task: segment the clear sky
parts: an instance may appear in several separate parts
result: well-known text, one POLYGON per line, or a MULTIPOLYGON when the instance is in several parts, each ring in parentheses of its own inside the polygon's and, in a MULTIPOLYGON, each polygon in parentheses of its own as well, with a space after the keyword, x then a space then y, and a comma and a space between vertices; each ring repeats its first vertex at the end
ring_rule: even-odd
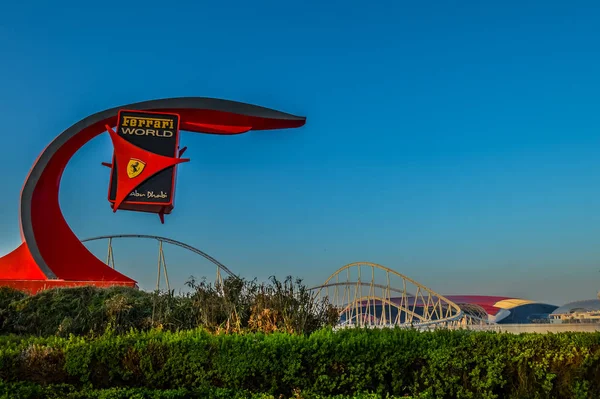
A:
MULTIPOLYGON (((82 148, 65 172, 60 197, 66 218, 79 237, 121 233, 145 233, 171 237, 200 248, 245 277, 300 276, 310 285, 324 281, 336 268, 356 260, 384 264, 442 293, 513 295, 556 303, 595 297, 600 284, 600 4, 596 1, 484 1, 378 2, 328 1, 229 1, 154 2, 142 1, 50 2, 5 2, 0 13, 0 105, 2 125, 0 221, 0 252, 7 253, 20 243, 18 213, 20 189, 31 166, 44 147, 60 132, 93 112, 132 102, 164 97, 205 96, 248 102, 307 117, 305 128, 284 131, 258 132, 232 137, 182 134, 191 162, 179 168, 176 208, 163 227, 155 215, 111 211, 106 198, 109 170, 99 164, 110 159, 112 148, 106 133, 82 148)), ((139 281, 143 288, 152 288, 156 273, 155 244, 131 241, 114 248, 118 268, 139 281)), ((167 256, 172 283, 181 285, 188 275, 214 277, 213 266, 170 247, 167 256)), ((93 246, 98 256, 105 257, 104 243, 93 246)))

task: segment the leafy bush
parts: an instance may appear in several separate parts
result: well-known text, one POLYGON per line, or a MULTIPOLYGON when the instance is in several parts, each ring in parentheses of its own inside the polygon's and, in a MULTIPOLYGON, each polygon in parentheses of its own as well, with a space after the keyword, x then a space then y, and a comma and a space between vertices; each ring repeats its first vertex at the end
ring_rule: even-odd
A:
POLYGON ((92 336, 102 334, 108 328, 117 333, 125 333, 132 329, 143 331, 160 328, 171 331, 189 330, 200 327, 217 332, 262 331, 285 331, 297 333, 309 333, 321 327, 334 324, 337 320, 337 315, 326 302, 316 302, 301 281, 288 277, 282 282, 272 277, 269 283, 258 284, 255 280, 249 281, 237 278, 226 279, 222 284, 214 286, 203 281, 197 282, 192 279, 188 282, 191 292, 179 295, 171 293, 151 293, 129 288, 117 287, 102 289, 91 287, 66 288, 43 291, 32 297, 8 288, 0 288, 0 333, 43 336, 53 335, 67 337, 71 334, 92 336))
POLYGON ((600 388, 600 333, 580 333, 512 335, 487 332, 453 331, 422 332, 400 329, 351 329, 336 331, 326 329, 307 335, 276 333, 215 334, 202 330, 175 332, 153 330, 123 334, 108 333, 100 337, 0 337, 0 380, 9 385, 23 383, 80 389, 135 391, 160 390, 176 396, 180 392, 240 392, 288 397, 326 397, 334 395, 350 396, 360 393, 431 398, 596 398, 600 388))
MULTIPOLYGON (((23 399, 119 399, 140 399, 144 398, 159 399, 190 399, 194 398, 211 399, 276 399, 273 395, 217 388, 213 389, 207 389, 191 390, 183 388, 170 390, 158 390, 143 388, 78 389, 70 385, 56 385, 44 386, 27 383, 15 383, 9 384, 0 382, 0 399, 12 399, 16 398, 23 399)), ((340 395, 332 396, 326 396, 295 393, 289 399, 383 399, 381 395, 373 394, 360 394, 349 396, 340 395)), ((389 396, 385 399, 395 399, 389 396)))

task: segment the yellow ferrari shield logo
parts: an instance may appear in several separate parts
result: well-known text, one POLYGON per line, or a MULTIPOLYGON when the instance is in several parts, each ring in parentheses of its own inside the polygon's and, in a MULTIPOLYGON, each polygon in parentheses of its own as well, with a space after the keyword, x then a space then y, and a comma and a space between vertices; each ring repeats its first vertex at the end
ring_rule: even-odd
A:
POLYGON ((146 164, 142 161, 137 159, 131 158, 128 163, 127 168, 127 173, 129 178, 134 178, 140 175, 144 169, 146 164))

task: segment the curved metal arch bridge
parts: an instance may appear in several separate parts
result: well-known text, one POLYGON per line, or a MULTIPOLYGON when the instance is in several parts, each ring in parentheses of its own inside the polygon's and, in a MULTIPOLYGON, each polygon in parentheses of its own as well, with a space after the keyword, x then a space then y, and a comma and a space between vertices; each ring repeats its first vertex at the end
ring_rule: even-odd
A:
POLYGON ((158 241, 158 258, 156 290, 160 290, 161 271, 163 272, 165 280, 167 291, 170 291, 170 285, 168 277, 167 266, 163 248, 163 244, 170 244, 185 249, 203 257, 212 263, 216 266, 216 277, 215 282, 222 282, 222 273, 232 277, 239 277, 230 270, 230 269, 210 255, 188 244, 170 238, 152 235, 136 234, 121 234, 117 235, 105 235, 88 238, 81 240, 82 243, 103 240, 108 240, 108 247, 107 251, 106 264, 114 269, 116 268, 114 256, 113 243, 113 239, 149 239, 158 241))
POLYGON ((356 262, 345 265, 333 273, 323 284, 310 289, 318 300, 326 299, 339 313, 339 327, 390 327, 441 328, 488 324, 488 315, 482 307, 474 304, 458 304, 418 282, 392 269, 375 263, 365 262, 356 262))

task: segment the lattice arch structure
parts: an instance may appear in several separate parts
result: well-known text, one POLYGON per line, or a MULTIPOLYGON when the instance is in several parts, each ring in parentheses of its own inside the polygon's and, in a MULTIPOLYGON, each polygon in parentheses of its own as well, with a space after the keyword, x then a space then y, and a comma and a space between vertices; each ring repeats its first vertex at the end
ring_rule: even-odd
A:
POLYGON ((157 260, 157 272, 156 291, 160 290, 161 278, 161 273, 163 273, 167 291, 171 291, 167 269, 167 264, 163 248, 163 244, 170 244, 187 250, 201 256, 212 263, 216 266, 216 272, 215 283, 222 285, 223 281, 223 273, 228 277, 232 277, 239 278, 229 268, 211 256, 197 248, 179 241, 164 237, 150 235, 134 234, 122 234, 118 235, 110 235, 93 237, 81 240, 82 243, 101 240, 108 240, 108 248, 106 260, 106 264, 116 270, 113 246, 113 241, 117 239, 145 239, 154 240, 158 243, 157 260))
POLYGON ((490 324, 488 314, 485 309, 481 306, 476 304, 470 303, 456 303, 461 309, 463 313, 463 318, 457 323, 455 323, 459 326, 467 326, 486 325, 490 324))
POLYGON ((468 324, 478 323, 483 316, 478 309, 469 309, 467 313, 457 304, 410 278, 382 265, 366 262, 357 262, 343 266, 331 275, 322 285, 311 288, 316 298, 321 300, 326 298, 340 313, 339 327, 389 327, 393 326, 422 328, 458 326, 468 324))

